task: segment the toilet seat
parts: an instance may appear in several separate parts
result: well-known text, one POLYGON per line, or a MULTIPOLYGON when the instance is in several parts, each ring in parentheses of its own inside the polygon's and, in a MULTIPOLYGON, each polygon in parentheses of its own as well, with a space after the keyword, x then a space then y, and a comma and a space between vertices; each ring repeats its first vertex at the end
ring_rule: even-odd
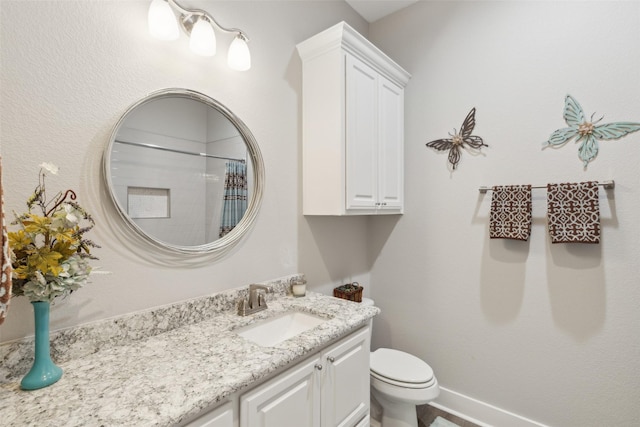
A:
POLYGON ((434 375, 433 371, 429 365, 420 359, 410 354, 397 350, 385 348, 380 348, 371 353, 370 362, 370 369, 372 377, 374 377, 389 384, 409 388, 425 388, 430 386, 434 380, 434 375))
POLYGON ((398 387, 410 389, 422 389, 431 387, 435 383, 435 379, 433 378, 429 381, 425 383, 408 383, 399 381, 382 376, 372 371, 370 373, 372 381, 375 380, 381 381, 387 384, 398 387))

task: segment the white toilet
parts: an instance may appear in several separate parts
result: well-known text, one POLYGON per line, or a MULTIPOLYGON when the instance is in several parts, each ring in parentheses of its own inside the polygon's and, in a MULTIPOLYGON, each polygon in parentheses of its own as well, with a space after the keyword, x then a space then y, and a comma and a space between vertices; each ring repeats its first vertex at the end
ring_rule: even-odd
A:
MULTIPOLYGON (((417 427, 417 420, 416 405, 425 404, 439 396, 439 385, 431 367, 420 359, 410 354, 397 350, 385 348, 380 348, 370 354, 370 375, 372 395, 382 408, 381 427, 417 427)), ((373 305, 373 301, 364 297, 362 303, 368 305, 373 305)))

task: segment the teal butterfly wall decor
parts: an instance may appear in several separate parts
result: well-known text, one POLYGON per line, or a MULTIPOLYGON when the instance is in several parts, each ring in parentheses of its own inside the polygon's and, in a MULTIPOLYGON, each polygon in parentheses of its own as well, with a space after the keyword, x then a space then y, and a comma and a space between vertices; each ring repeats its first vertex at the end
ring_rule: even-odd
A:
POLYGON ((549 146, 558 147, 565 144, 577 136, 576 142, 582 142, 578 149, 579 156, 586 168, 589 162, 597 156, 599 148, 598 140, 609 140, 618 139, 630 133, 640 130, 640 123, 628 122, 618 122, 596 125, 603 117, 593 122, 593 114, 589 120, 585 118, 583 110, 579 103, 572 96, 567 95, 565 99, 565 105, 563 115, 566 122, 569 127, 556 130, 551 135, 548 141, 543 142, 543 148, 549 146))

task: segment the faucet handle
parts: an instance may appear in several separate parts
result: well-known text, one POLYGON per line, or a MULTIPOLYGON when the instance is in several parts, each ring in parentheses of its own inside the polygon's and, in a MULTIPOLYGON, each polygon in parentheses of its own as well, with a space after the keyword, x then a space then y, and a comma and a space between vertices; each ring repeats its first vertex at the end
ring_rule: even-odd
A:
POLYGON ((268 293, 269 293, 273 292, 273 288, 270 286, 259 284, 250 284, 249 287, 249 292, 259 290, 263 290, 268 293))
POLYGON ((258 284, 249 284, 249 298, 248 305, 249 309, 254 310, 260 307, 267 308, 266 300, 263 293, 268 293, 273 292, 273 288, 269 286, 258 284), (263 290, 265 292, 259 292, 263 290))
POLYGON ((238 301, 238 314, 243 316, 246 315, 248 306, 248 302, 247 298, 240 298, 238 301))

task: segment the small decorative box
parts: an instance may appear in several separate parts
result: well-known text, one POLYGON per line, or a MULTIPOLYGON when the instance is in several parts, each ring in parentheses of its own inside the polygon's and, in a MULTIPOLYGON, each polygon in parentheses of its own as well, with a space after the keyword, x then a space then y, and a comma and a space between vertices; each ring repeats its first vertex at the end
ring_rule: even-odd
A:
POLYGON ((347 284, 334 288, 333 294, 335 298, 336 297, 356 302, 362 302, 362 295, 363 287, 357 282, 352 282, 354 283, 347 284))

